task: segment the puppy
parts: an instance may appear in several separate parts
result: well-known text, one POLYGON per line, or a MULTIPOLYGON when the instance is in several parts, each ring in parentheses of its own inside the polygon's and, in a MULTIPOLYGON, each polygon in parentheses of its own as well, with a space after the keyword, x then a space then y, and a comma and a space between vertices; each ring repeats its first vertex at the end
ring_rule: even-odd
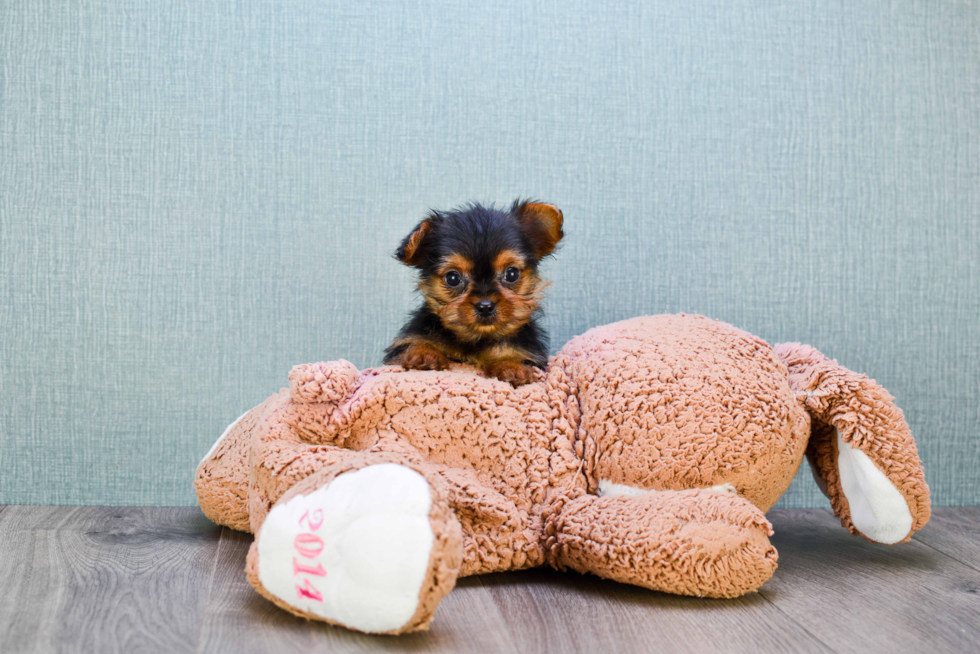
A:
POLYGON ((384 363, 422 370, 443 370, 453 362, 467 362, 480 368, 485 374, 518 386, 533 381, 535 369, 547 366, 547 336, 536 320, 544 286, 536 271, 541 260, 553 252, 562 237, 563 213, 553 205, 518 200, 506 211, 474 204, 449 212, 432 211, 403 241, 394 255, 399 261, 420 271, 418 287, 424 300, 385 352, 384 363))

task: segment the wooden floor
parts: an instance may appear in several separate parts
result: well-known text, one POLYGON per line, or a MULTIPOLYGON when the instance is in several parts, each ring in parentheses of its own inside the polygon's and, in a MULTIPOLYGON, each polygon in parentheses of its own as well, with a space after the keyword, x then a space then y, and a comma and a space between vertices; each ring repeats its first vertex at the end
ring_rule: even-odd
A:
POLYGON ((777 574, 757 593, 735 600, 708 600, 670 596, 574 573, 538 570, 463 579, 440 607, 430 632, 400 637, 373 637, 294 618, 262 599, 247 584, 242 567, 251 536, 216 527, 195 508, 0 507, 0 652, 221 652, 362 651, 367 650, 473 652, 782 652, 980 652, 980 508, 936 509, 929 525, 909 543, 891 547, 875 546, 846 533, 827 510, 775 510, 770 513, 780 557, 777 574))

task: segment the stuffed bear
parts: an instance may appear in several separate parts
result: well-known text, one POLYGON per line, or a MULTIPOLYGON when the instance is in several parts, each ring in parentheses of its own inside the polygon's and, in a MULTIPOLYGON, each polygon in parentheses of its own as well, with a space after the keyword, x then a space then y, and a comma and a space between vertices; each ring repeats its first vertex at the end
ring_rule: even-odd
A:
POLYGON ((265 597, 291 613, 365 632, 397 634, 427 628, 439 603, 461 576, 550 565, 671 593, 728 599, 756 590, 776 571, 777 559, 765 513, 788 488, 805 455, 820 486, 848 531, 886 545, 906 541, 930 518, 929 492, 911 434, 892 397, 872 380, 843 368, 808 346, 793 343, 776 346, 719 321, 689 314, 635 318, 590 330, 566 344, 533 383, 515 388, 464 366, 445 371, 407 371, 393 365, 359 371, 345 360, 296 366, 289 375, 290 386, 239 418, 219 439, 197 469, 195 485, 202 510, 217 523, 256 534, 245 565, 249 582, 265 597))

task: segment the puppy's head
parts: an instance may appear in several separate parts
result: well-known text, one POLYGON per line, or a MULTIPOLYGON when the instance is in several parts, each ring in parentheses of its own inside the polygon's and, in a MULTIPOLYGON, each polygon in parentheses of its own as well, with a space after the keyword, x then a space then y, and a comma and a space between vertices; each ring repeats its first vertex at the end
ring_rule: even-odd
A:
POLYGON ((502 338, 514 334, 527 323, 538 307, 544 285, 537 274, 537 266, 542 258, 552 253, 562 237, 562 212, 553 205, 517 200, 507 211, 475 204, 449 212, 431 212, 403 241, 395 255, 400 261, 421 271, 419 287, 429 307, 462 341, 502 338))

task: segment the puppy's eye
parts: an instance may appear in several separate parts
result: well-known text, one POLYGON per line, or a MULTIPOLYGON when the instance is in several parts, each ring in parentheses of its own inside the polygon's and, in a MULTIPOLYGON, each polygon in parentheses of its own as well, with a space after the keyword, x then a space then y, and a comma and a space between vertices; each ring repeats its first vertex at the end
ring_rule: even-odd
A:
POLYGON ((514 267, 508 267, 504 272, 504 281, 507 283, 512 284, 518 281, 521 275, 520 270, 514 267))
POLYGON ((455 288, 461 285, 463 280, 461 275, 456 271, 450 271, 445 275, 444 280, 447 286, 451 288, 455 288))

